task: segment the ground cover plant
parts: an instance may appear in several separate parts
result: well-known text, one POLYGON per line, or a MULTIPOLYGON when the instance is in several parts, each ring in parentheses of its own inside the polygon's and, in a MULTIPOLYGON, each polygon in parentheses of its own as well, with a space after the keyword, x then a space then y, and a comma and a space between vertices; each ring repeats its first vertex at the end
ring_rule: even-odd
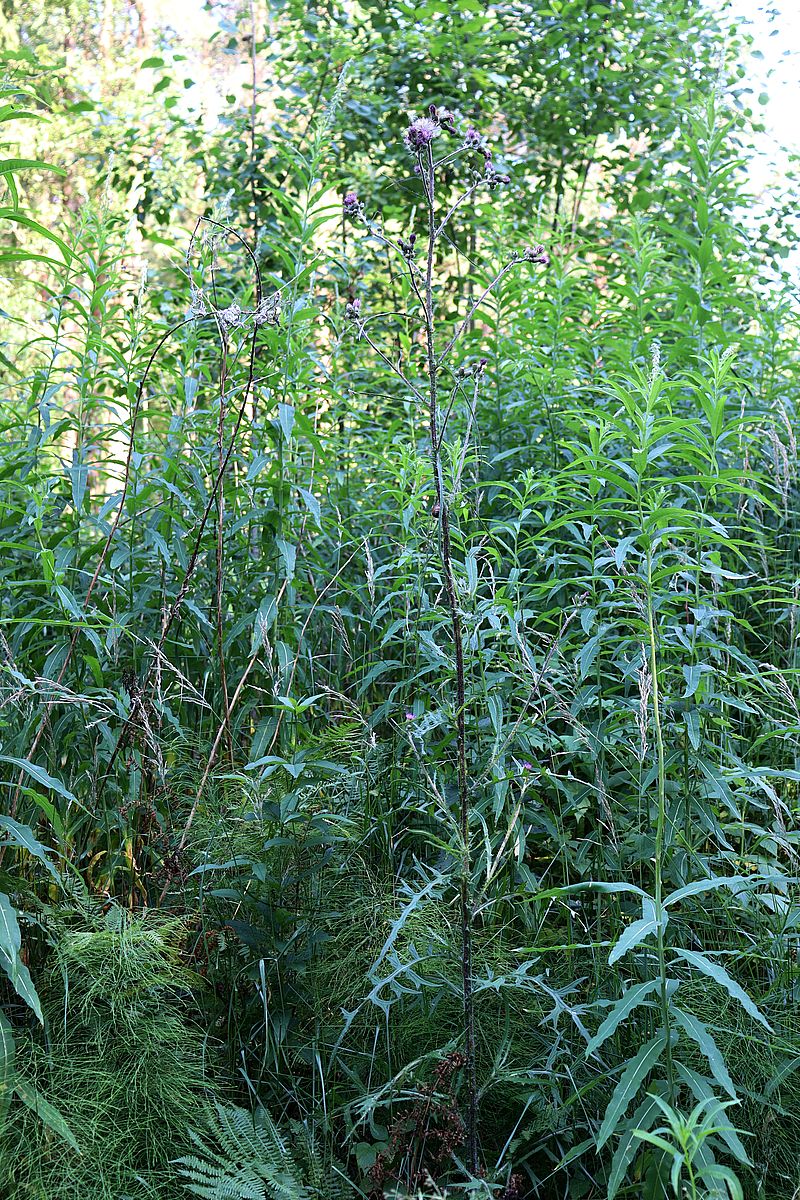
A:
POLYGON ((343 1200, 347 1197, 790 1200, 800 1194, 798 820, 798 349, 790 178, 759 196, 747 184, 759 109, 747 83, 747 32, 697 0, 372 3, 212 3, 183 18, 152 1, 48 4, 0 7, 0 668, 0 1194, 10 1200, 343 1200))

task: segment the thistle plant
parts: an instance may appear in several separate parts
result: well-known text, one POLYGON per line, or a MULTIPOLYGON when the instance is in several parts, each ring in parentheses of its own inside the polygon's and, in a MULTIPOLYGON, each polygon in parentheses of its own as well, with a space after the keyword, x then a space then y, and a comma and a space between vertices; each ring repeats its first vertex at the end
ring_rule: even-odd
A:
POLYGON ((467 300, 464 311, 442 316, 439 311, 439 292, 448 272, 441 255, 456 215, 474 195, 510 184, 510 177, 495 166, 492 149, 472 125, 460 133, 453 112, 431 104, 427 114, 412 120, 403 137, 420 184, 425 222, 419 233, 412 228, 406 238, 389 236, 378 219, 369 218, 355 191, 348 189, 343 198, 343 214, 398 257, 408 287, 409 317, 418 323, 424 344, 425 364, 421 377, 404 358, 394 359, 374 338, 372 325, 395 314, 364 314, 359 297, 348 300, 344 317, 353 324, 357 336, 400 381, 426 421, 432 498, 431 513, 437 524, 442 587, 449 623, 455 679, 452 719, 455 726, 455 768, 458 811, 458 842, 464 1057, 467 1093, 466 1131, 467 1163, 474 1175, 479 1170, 478 1109, 472 945, 474 916, 470 819, 473 783, 470 778, 466 720, 467 694, 463 617, 459 597, 459 575, 464 566, 457 561, 454 505, 474 423, 480 389, 486 375, 487 359, 455 364, 460 342, 479 310, 507 274, 522 264, 547 266, 549 258, 542 244, 512 251, 507 261, 496 269, 477 298, 467 300), (445 475, 442 452, 458 399, 467 401, 467 419, 461 450, 449 479, 445 475), (455 198, 446 194, 445 168, 464 168, 455 198))
POLYGON ((504 1199, 800 1196, 798 815, 800 811, 798 350, 795 296, 777 296, 774 254, 797 239, 756 231, 739 161, 747 119, 707 94, 719 76, 691 14, 702 0, 631 6, 495 6, 455 0, 437 6, 310 5, 252 5, 207 51, 245 56, 253 103, 234 95, 212 130, 178 100, 179 72, 205 70, 206 52, 181 61, 166 30, 135 89, 91 59, 92 95, 47 54, 5 57, 0 272, 9 281, 0 319, 0 783, 0 1193, 9 1199, 178 1200, 178 1195, 445 1196, 465 1190, 504 1199), (458 79, 475 124, 430 107, 392 131, 393 104, 436 76, 458 79), (502 111, 516 186, 479 115, 502 111), (560 247, 542 288, 540 228, 560 247), (345 278, 333 231, 340 221, 355 267, 345 278))

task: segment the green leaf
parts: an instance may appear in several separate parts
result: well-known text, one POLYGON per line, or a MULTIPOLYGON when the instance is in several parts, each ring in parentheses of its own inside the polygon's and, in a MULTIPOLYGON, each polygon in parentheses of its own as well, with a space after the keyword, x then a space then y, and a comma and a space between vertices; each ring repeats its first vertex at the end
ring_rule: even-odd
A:
POLYGON ((282 556, 285 568, 285 573, 287 581, 291 581, 294 577, 295 571, 297 547, 293 544, 281 538, 275 538, 275 543, 282 556))
POLYGON ((714 795, 725 804, 733 818, 738 821, 742 821, 742 815, 728 783, 718 769, 712 765, 702 760, 698 760, 698 764, 702 772, 706 777, 708 790, 710 794, 714 795))
POLYGON ((760 881, 739 876, 731 876, 729 877, 717 877, 710 879, 697 880, 676 890, 664 899, 663 904, 665 908, 675 904, 687 897, 696 895, 723 887, 728 887, 733 889, 760 881))
POLYGON ((470 595, 474 595, 478 586, 478 568, 476 552, 472 549, 465 558, 464 563, 466 571, 470 595))
POLYGON ((690 744, 695 751, 699 750, 701 739, 700 726, 698 710, 695 708, 683 711, 683 718, 690 744))
MULTIPOLYGON (((646 999, 660 987, 660 980, 656 978, 628 988, 613 1007, 587 1046, 585 1052, 587 1056, 594 1054, 601 1045, 607 1040, 638 1005, 644 1003, 646 999)), ((673 985, 672 990, 677 989, 678 981, 667 981, 673 985)))
POLYGON ((789 1075, 793 1074, 800 1066, 800 1054, 786 1061, 771 1078, 764 1091, 765 1098, 771 1097, 789 1075))
POLYGON ((713 1163, 702 1168, 700 1176, 704 1184, 708 1186, 709 1181, 723 1181, 727 1187, 725 1191, 715 1188, 712 1194, 716 1196, 725 1196, 727 1200, 744 1200, 744 1195, 741 1183, 731 1168, 720 1164, 713 1163))
POLYGON ((677 1182, 675 1166, 680 1167, 682 1160, 680 1152, 664 1138, 658 1134, 653 1133, 639 1129, 634 1129, 633 1134, 636 1139, 652 1145, 659 1149, 664 1153, 673 1157, 672 1182, 677 1196, 677 1182))
POLYGON ((673 947, 673 951, 695 968, 712 979, 725 989, 734 999, 738 1000, 747 1013, 758 1021, 768 1030, 772 1033, 772 1027, 743 988, 731 977, 719 963, 714 962, 699 952, 673 947))
POLYGON ((610 953, 608 961, 612 966, 630 950, 639 945, 648 937, 657 931, 662 924, 666 924, 668 917, 667 912, 662 912, 662 917, 660 921, 654 916, 644 917, 635 921, 629 926, 625 930, 610 953))
POLYGON ((0 1011, 0 1135, 3 1131, 11 1099, 14 1091, 16 1074, 15 1067, 15 1051, 12 1027, 4 1014, 0 1011))
POLYGON ((614 560, 617 568, 621 568, 631 548, 636 545, 638 539, 638 535, 626 537, 620 540, 613 552, 614 556, 614 560))
POLYGON ((58 780, 49 774, 44 768, 33 763, 26 759, 0 755, 0 762, 4 762, 17 767, 28 774, 44 787, 53 790, 70 802, 82 807, 75 796, 58 780))
POLYGON ((255 652, 262 643, 275 621, 277 614, 277 605, 275 597, 268 593, 263 598, 254 619, 254 624, 251 654, 255 652))
POLYGON ((68 472, 71 482, 71 488, 73 505, 77 514, 82 511, 87 488, 88 476, 88 463, 81 463, 78 449, 73 448, 72 457, 72 465, 68 472))
POLYGON ((683 665, 683 674, 686 681, 686 687, 683 694, 684 698, 691 698, 696 692, 703 674, 709 670, 709 667, 703 664, 683 665))
POLYGON ((585 644, 579 654, 580 676, 582 680, 586 678, 594 663, 600 648, 603 632, 601 631, 589 639, 585 644))
POLYGON ((588 890, 598 891, 602 894, 631 893, 641 897, 645 900, 651 900, 648 894, 642 889, 635 885, 627 883, 621 883, 589 881, 575 884, 556 887, 537 892, 531 898, 535 901, 573 894, 588 890))
POLYGON ((40 224, 32 219, 18 212, 12 208, 1 208, 0 213, 0 221, 5 220, 11 221, 24 227, 52 242, 61 250, 66 261, 70 262, 74 256, 63 240, 40 224))
POLYGON ((736 1091, 723 1057, 710 1032, 703 1022, 690 1013, 676 1007, 672 1011, 675 1018, 692 1040, 696 1042, 707 1059, 713 1075, 716 1080, 734 1100, 738 1099, 736 1091))
POLYGON ((64 169, 42 161, 29 159, 12 158, 10 159, 0 160, 0 175, 23 170, 34 169, 50 171, 60 176, 65 176, 66 173, 64 169))
POLYGON ((15 1090, 20 1099, 54 1132, 80 1155, 81 1151, 77 1141, 60 1111, 41 1095, 39 1091, 32 1085, 28 1081, 18 1078, 15 1085, 15 1090))
POLYGON ((596 1143, 599 1152, 613 1134, 618 1124, 638 1090, 642 1082, 659 1059, 666 1046, 666 1035, 662 1032, 641 1047, 635 1058, 628 1063, 616 1086, 606 1110, 596 1143))
MULTIPOLYGON (((711 1082, 684 1064, 677 1061, 675 1065, 678 1073, 699 1102, 716 1099, 711 1082)), ((738 1160, 744 1164, 750 1165, 750 1161, 744 1146, 735 1129, 727 1120, 720 1119, 718 1125, 718 1134, 738 1160)))
POLYGON ((38 841, 30 828, 17 822, 13 818, 0 814, 0 828, 6 835, 7 842, 27 851, 34 857, 41 861, 56 881, 60 882, 60 874, 50 859, 48 850, 42 843, 38 841))
POLYGON ((307 507, 318 527, 321 527, 321 511, 319 502, 312 492, 302 487, 297 487, 307 507))
POLYGON ((0 964, 17 992, 33 1011, 40 1022, 44 1024, 40 1002, 27 967, 20 958, 21 944, 21 935, 17 915, 7 895, 0 893, 0 964))
POLYGON ((295 411, 294 406, 283 403, 278 404, 279 422, 281 430, 286 440, 290 440, 295 420, 295 411))
POLYGON ((614 1200, 623 1182, 628 1167, 635 1156, 639 1142, 635 1131, 647 1130, 660 1115, 661 1109, 655 1096, 649 1094, 634 1112, 630 1125, 622 1135, 612 1159, 607 1188, 607 1200, 614 1200))

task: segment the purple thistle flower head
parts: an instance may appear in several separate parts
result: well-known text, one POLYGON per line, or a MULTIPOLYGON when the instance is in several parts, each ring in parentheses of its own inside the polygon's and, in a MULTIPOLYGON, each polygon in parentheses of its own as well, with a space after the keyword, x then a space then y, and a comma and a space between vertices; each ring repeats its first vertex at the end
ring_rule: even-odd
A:
POLYGON ((545 266, 549 265, 550 258, 543 245, 539 244, 525 249, 522 256, 524 261, 545 266))
POLYGON ((360 216, 362 208, 362 206, 355 191, 348 191, 343 198, 343 213, 345 217, 351 218, 360 216))
POLYGON ((464 144, 466 148, 475 149, 479 147, 481 143, 481 136, 475 127, 470 126, 466 131, 464 138, 464 144))
POLYGON ((408 710, 405 714, 406 721, 415 721, 415 714, 408 710))
POLYGON ((404 140, 408 149, 413 153, 418 153, 431 144, 440 131, 440 127, 435 120, 429 117, 422 117, 414 120, 404 134, 404 140))
POLYGON ((360 319, 361 301, 359 298, 355 298, 347 303, 345 310, 345 317, 347 320, 356 321, 360 319))

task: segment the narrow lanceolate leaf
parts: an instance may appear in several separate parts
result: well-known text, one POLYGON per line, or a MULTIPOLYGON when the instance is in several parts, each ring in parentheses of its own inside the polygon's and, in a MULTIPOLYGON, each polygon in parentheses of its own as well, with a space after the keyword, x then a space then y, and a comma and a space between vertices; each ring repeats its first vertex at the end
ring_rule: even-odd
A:
POLYGON ((641 1141, 634 1135, 634 1130, 649 1130, 661 1113, 657 1098, 648 1094, 635 1111, 626 1129, 623 1133, 612 1159, 611 1168, 607 1185, 607 1200, 614 1200, 624 1180, 627 1169, 634 1157, 641 1141))
POLYGON ((720 964, 711 960, 701 953, 674 947, 674 952, 695 968, 711 978, 726 990, 734 999, 738 1000, 747 1013, 761 1023, 767 1030, 772 1031, 770 1024, 747 993, 727 972, 720 964))
POLYGON ((714 1163, 703 1168, 701 1178, 707 1187, 710 1181, 723 1181, 726 1185, 725 1189, 718 1189, 714 1194, 721 1196, 730 1197, 730 1200, 744 1200, 744 1194, 740 1181, 731 1168, 714 1163))
POLYGON ((556 887, 536 892, 533 899, 537 901, 565 895, 570 895, 589 890, 604 894, 631 893, 639 896, 647 900, 651 899, 645 891, 636 885, 626 883, 588 881, 580 883, 556 887))
POLYGON ((609 955, 609 965, 613 965, 629 951, 640 944, 650 936, 658 931, 660 921, 655 917, 643 917, 626 928, 609 955))
MULTIPOLYGON (((585 1052, 587 1056, 595 1053, 637 1006, 645 1002, 660 986, 660 980, 656 978, 628 988, 623 995, 616 1003, 606 1017, 597 1031, 588 1044, 585 1052)), ((668 981, 672 986, 672 992, 678 986, 676 981, 668 981)))
POLYGON ((666 1045, 666 1035, 661 1033, 642 1046, 634 1059, 629 1062, 619 1080, 609 1103, 598 1135, 597 1144, 598 1151, 602 1148, 612 1135, 643 1081, 658 1061, 666 1045))
POLYGON ((0 211, 0 221, 7 220, 20 225, 56 244, 64 256, 66 262, 71 262, 73 254, 61 238, 31 218, 19 212, 13 207, 2 207, 0 211))
POLYGON ((674 891, 663 901, 664 907, 673 905, 688 897, 703 893, 723 887, 727 887, 733 890, 760 881, 757 877, 754 881, 741 876, 730 876, 711 879, 697 880, 674 891))
POLYGON ((707 1059, 713 1075, 716 1080, 733 1099, 738 1099, 735 1088, 722 1055, 706 1025, 693 1015, 678 1008, 672 1010, 675 1018, 688 1035, 695 1041, 707 1059))
POLYGON ((76 797, 57 779, 49 774, 44 768, 25 759, 8 756, 0 755, 0 761, 16 766, 29 775, 46 788, 54 790, 64 798, 73 803, 78 804, 76 797))
POLYGON ((7 895, 0 893, 0 966, 5 972, 17 992, 27 1003, 43 1025, 43 1017, 39 999, 28 970, 20 958, 21 936, 16 912, 7 895))
MULTIPOLYGON (((679 1075, 695 1097, 700 1102, 715 1098, 713 1087, 710 1081, 682 1063, 678 1062, 676 1068, 679 1075)), ((723 1115, 717 1120, 718 1135, 725 1143, 736 1158, 744 1164, 751 1165, 746 1150, 735 1128, 723 1115)))
POLYGON ((683 711, 683 719, 687 732, 688 737, 693 750, 697 751, 700 748, 701 736, 699 715, 696 709, 683 711))
POLYGON ((15 1077, 15 1050, 12 1029, 10 1024, 4 1014, 0 1011, 0 1133, 2 1133, 14 1089, 15 1077))
POLYGON ((60 875, 50 859, 48 849, 38 841, 30 827, 20 824, 11 817, 0 814, 0 830, 5 836, 7 842, 26 851, 43 863, 53 877, 60 883, 60 875))
POLYGON ((800 1068, 800 1054, 784 1063, 773 1076, 765 1088, 764 1093, 766 1098, 771 1097, 780 1087, 786 1079, 800 1068))
POLYGON ((62 168, 37 160, 17 158, 0 159, 0 174, 10 173, 32 169, 50 171, 60 176, 64 176, 65 172, 62 168))
POLYGON ((31 1084, 26 1080, 18 1078, 15 1084, 15 1091, 19 1098, 54 1132, 79 1154, 81 1153, 80 1147, 67 1122, 59 1110, 53 1105, 31 1084))

